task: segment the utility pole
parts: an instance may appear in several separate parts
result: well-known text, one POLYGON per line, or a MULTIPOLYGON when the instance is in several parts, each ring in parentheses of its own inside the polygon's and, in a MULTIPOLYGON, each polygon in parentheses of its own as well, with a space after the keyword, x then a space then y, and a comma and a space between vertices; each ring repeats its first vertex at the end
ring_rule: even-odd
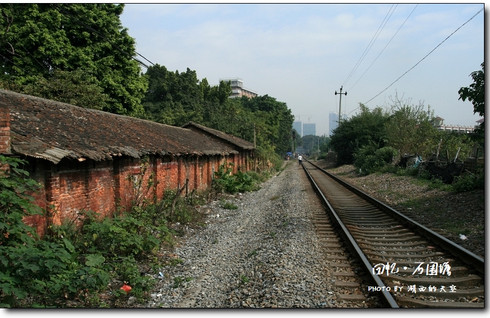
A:
POLYGON ((335 93, 335 95, 340 94, 339 107, 339 119, 338 121, 340 127, 341 117, 341 98, 342 94, 348 95, 347 94, 347 92, 342 93, 343 86, 341 86, 339 94, 336 90, 335 93))

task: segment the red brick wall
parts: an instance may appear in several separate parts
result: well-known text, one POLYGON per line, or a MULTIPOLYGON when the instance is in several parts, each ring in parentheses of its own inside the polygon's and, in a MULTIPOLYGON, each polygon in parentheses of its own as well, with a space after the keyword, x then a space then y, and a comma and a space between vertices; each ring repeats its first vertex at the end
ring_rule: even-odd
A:
POLYGON ((0 154, 10 154, 11 150, 10 131, 10 114, 9 109, 3 106, 0 106, 0 154))
POLYGON ((214 172, 218 170, 220 165, 225 162, 234 162, 236 166, 239 160, 238 156, 222 157, 217 155, 208 157, 168 157, 162 158, 156 157, 143 160, 128 158, 117 158, 112 161, 106 161, 96 162, 89 160, 83 162, 71 161, 64 161, 56 166, 44 160, 34 160, 29 164, 32 168, 31 176, 41 184, 41 190, 34 195, 37 204, 47 210, 47 217, 34 216, 26 218, 26 223, 37 228, 39 234, 44 234, 46 225, 53 224, 59 225, 64 221, 78 222, 80 214, 88 210, 98 212, 101 216, 111 216, 117 209, 128 211, 135 204, 141 204, 145 199, 149 202, 156 202, 162 199, 166 190, 176 190, 185 186, 188 179, 187 188, 181 193, 184 195, 194 190, 199 191, 205 191, 211 185, 214 172))
POLYGON ((105 161, 101 162, 95 163, 93 167, 88 170, 87 183, 86 187, 87 199, 86 207, 84 209, 95 211, 105 216, 113 215, 116 206, 115 187, 115 183, 113 169, 113 163, 105 161))

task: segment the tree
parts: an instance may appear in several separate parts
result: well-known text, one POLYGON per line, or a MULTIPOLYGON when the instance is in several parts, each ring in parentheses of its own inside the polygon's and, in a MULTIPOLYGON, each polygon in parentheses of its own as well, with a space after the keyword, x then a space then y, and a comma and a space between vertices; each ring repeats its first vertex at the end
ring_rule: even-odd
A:
MULTIPOLYGON (((473 78, 473 83, 468 86, 470 87, 461 87, 458 92, 461 100, 465 101, 467 100, 471 101, 474 107, 474 114, 478 113, 480 116, 484 117, 485 113, 485 86, 484 65, 484 61, 481 65, 482 70, 473 72, 469 75, 473 78)), ((484 141, 484 122, 482 122, 475 133, 477 138, 483 145, 484 141)))
POLYGON ((461 100, 466 101, 467 99, 473 103, 474 107, 474 114, 478 113, 480 116, 484 117, 485 109, 485 85, 484 66, 484 62, 481 64, 482 70, 478 71, 475 71, 470 74, 474 82, 467 87, 461 87, 458 92, 461 100))
MULTIPOLYGON (((124 5, 108 4, 80 4, 54 3, 52 4, 1 4, 0 9, 0 81, 4 87, 30 88, 32 92, 47 94, 41 97, 57 97, 56 90, 48 91, 42 88, 35 89, 34 86, 43 86, 47 81, 58 80, 60 72, 83 72, 91 85, 100 87, 107 98, 101 101, 103 111, 142 117, 144 114, 141 100, 147 88, 146 78, 141 75, 139 64, 133 58, 136 53, 134 40, 122 26, 119 17, 123 11, 124 5)), ((88 90, 85 94, 90 94, 94 90, 88 90)), ((72 79, 79 75, 75 73, 72 79)))
POLYGON ((241 99, 243 107, 253 113, 256 123, 261 123, 260 119, 263 119, 263 125, 257 126, 256 124, 256 129, 259 129, 261 137, 275 147, 274 148, 276 154, 283 156, 287 151, 291 149, 292 139, 292 134, 291 134, 294 117, 291 113, 286 104, 278 101, 274 98, 266 95, 249 99, 245 97, 241 99))
POLYGON ((363 146, 372 144, 379 148, 384 146, 386 137, 385 128, 385 124, 388 118, 381 108, 376 108, 371 111, 364 105, 360 104, 361 113, 347 120, 342 121, 340 125, 333 131, 333 135, 331 137, 330 145, 337 154, 337 164, 352 164, 354 160, 354 153, 363 146))
POLYGON ((23 89, 24 93, 59 101, 86 108, 98 109, 101 110, 109 106, 109 96, 103 92, 103 89, 97 85, 97 79, 81 70, 70 71, 54 70, 52 74, 49 78, 39 77, 36 82, 27 84, 23 89))
POLYGON ((202 123, 204 112, 204 94, 210 95, 210 88, 200 84, 196 72, 187 68, 186 72, 180 73, 178 71, 172 72, 167 70, 166 67, 157 64, 148 68, 146 75, 149 81, 149 88, 143 100, 144 107, 149 118, 156 121, 167 124, 180 126, 190 121, 202 123))
POLYGON ((400 155, 409 154, 418 154, 427 157, 432 153, 438 141, 435 137, 437 134, 437 129, 433 124, 433 115, 429 107, 427 111, 422 103, 416 105, 410 105, 410 101, 406 102, 396 98, 393 102, 390 118, 386 123, 386 131, 387 145, 396 149, 400 155))

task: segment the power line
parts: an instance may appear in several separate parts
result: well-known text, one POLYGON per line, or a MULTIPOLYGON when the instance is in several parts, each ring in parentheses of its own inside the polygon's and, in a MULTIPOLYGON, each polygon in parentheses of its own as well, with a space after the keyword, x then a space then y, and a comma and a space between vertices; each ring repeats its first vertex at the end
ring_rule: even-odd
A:
POLYGON ((435 47, 420 60, 413 66, 400 76, 384 89, 372 98, 363 104, 367 104, 374 99, 391 87, 394 84, 419 64, 433 52, 455 33, 465 25, 468 23, 481 12, 483 11, 483 8, 482 8, 468 20, 459 27, 449 35, 435 47))
MULTIPOLYGON (((84 21, 79 21, 81 25, 82 25, 88 30, 100 37, 106 41, 109 41, 104 35, 97 30, 83 22, 84 21)), ((56 5, 55 7, 59 12, 76 18, 72 13, 67 11, 62 7, 60 5, 56 5)), ((131 56, 132 60, 133 59, 141 65, 147 68, 148 68, 148 66, 134 56, 131 56)), ((135 50, 136 54, 144 59, 154 66, 155 64, 144 56, 135 50)), ((122 53, 128 56, 128 52, 123 51, 122 49, 116 46, 115 49, 122 53)))
POLYGON ((367 72, 374 64, 395 37, 413 13, 418 5, 419 4, 415 5, 415 6, 407 17, 399 27, 385 46, 376 57, 369 66, 364 72, 358 79, 351 88, 351 89, 356 86, 356 85, 359 81, 367 72))
POLYGON ((361 56, 349 74, 344 82, 344 85, 351 77, 355 72, 369 51, 375 42, 380 33, 385 26, 394 11, 393 7, 395 6, 395 9, 397 5, 392 5, 375 33, 372 38, 368 45, 363 52, 361 56))
MULTIPOLYGON (((135 53, 147 61, 154 66, 155 64, 151 61, 141 54, 137 52, 135 53)), ((144 65, 141 61, 140 63, 144 65)), ((147 68, 149 67, 145 65, 147 68)))

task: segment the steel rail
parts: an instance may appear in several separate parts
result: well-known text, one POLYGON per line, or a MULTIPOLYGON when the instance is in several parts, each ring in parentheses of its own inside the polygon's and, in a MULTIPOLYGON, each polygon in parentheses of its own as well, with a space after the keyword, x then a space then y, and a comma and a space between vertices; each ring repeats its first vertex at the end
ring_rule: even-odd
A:
POLYGON ((456 257, 463 262, 469 265, 477 271, 482 277, 484 280, 485 268, 484 259, 480 257, 468 250, 419 223, 413 220, 380 201, 376 199, 354 186, 348 183, 336 176, 332 174, 310 161, 307 162, 312 165, 327 175, 374 205, 382 211, 388 212, 392 216, 394 217, 417 233, 435 243, 445 250, 456 257))
POLYGON ((382 300, 388 305, 392 308, 399 308, 399 306, 393 297, 390 292, 388 292, 386 287, 382 280, 376 275, 372 272, 372 265, 366 256, 363 252, 350 232, 340 218, 328 200, 324 195, 305 166, 301 162, 301 165, 314 189, 321 199, 323 204, 327 207, 327 212, 332 219, 336 226, 342 230, 341 234, 347 242, 352 251, 354 252, 361 261, 364 266, 363 268, 369 276, 372 281, 380 288, 382 296, 382 300))

